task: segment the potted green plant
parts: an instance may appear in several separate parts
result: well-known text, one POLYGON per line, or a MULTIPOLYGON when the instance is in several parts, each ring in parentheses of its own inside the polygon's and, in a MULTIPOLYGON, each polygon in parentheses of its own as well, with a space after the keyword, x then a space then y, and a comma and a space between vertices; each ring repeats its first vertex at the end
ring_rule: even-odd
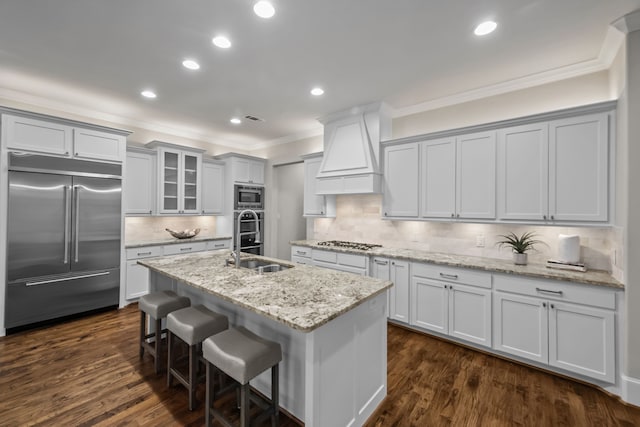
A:
POLYGON ((535 239, 536 235, 534 232, 526 232, 519 236, 512 232, 506 235, 499 235, 504 239, 495 243, 501 247, 508 247, 512 249, 513 253, 514 263, 517 265, 527 265, 527 251, 535 249, 533 245, 545 243, 543 241, 535 239))

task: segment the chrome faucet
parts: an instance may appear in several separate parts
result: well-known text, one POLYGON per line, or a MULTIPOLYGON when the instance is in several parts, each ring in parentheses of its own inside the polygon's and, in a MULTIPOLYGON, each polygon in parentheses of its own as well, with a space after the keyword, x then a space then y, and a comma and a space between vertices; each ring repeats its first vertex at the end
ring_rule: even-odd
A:
POLYGON ((237 222, 236 247, 236 251, 231 253, 235 259, 235 267, 239 269, 240 259, 240 254, 242 249, 241 238, 242 235, 253 234, 255 235, 255 243, 257 244, 261 243, 260 227, 259 218, 256 212, 250 209, 242 210, 238 215, 237 222), (252 214, 254 218, 256 226, 256 231, 241 233, 241 221, 244 214, 252 214))

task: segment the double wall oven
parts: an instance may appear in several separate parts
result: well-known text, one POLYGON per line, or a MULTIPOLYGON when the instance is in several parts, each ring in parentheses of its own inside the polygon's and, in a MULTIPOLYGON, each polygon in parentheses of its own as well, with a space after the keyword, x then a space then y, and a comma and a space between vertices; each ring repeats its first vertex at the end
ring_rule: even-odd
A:
MULTIPOLYGON (((238 229, 238 224, 240 225, 241 241, 241 247, 243 252, 259 255, 264 255, 264 214, 265 188, 261 186, 234 185, 234 228, 233 235, 237 237, 238 229), (259 228, 262 236, 259 242, 256 242, 256 235, 252 233, 256 231, 256 221, 252 214, 244 214, 238 222, 239 213, 246 209, 250 209, 256 212, 258 216, 259 228)), ((237 249, 237 243, 234 241, 234 249, 237 249)))

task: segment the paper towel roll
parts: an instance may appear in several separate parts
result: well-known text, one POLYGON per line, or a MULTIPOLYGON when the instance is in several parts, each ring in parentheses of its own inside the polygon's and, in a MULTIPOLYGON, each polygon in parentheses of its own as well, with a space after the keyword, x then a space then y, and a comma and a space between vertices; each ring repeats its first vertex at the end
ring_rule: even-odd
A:
POLYGON ((558 260, 562 262, 571 263, 578 263, 580 260, 580 239, 579 235, 569 235, 559 234, 558 239, 558 260))

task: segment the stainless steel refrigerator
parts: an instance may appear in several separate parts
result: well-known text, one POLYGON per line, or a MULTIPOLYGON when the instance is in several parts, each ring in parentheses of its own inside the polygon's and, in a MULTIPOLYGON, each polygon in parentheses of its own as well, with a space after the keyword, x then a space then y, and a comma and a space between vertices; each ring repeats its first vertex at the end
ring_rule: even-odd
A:
POLYGON ((122 170, 120 165, 11 153, 9 160, 9 174, 7 248, 7 285, 5 322, 8 329, 74 314, 117 305, 119 300, 121 233, 121 182, 122 170))

